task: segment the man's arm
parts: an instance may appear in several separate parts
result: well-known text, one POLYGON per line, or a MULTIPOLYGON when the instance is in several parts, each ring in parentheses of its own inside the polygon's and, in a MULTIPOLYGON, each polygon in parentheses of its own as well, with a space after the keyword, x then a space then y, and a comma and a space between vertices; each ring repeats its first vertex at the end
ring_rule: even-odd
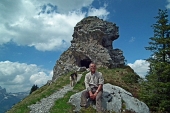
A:
POLYGON ((98 87, 98 88, 94 94, 93 94, 92 98, 95 99, 99 91, 101 91, 103 87, 103 84, 100 84, 98 87))
POLYGON ((94 99, 94 95, 91 91, 91 89, 89 85, 89 79, 87 74, 85 77, 85 86, 87 91, 88 89, 89 94, 91 99, 94 99))
POLYGON ((89 84, 89 79, 87 74, 86 74, 84 82, 85 82, 85 84, 86 90, 90 91, 91 90, 89 84))
POLYGON ((103 86, 103 84, 100 84, 98 87, 97 91, 96 89, 96 93, 97 93, 102 90, 103 86))
POLYGON ((98 88, 95 93, 94 95, 96 96, 100 90, 101 91, 103 89, 104 79, 101 72, 98 73, 100 73, 99 78, 99 84, 98 88))

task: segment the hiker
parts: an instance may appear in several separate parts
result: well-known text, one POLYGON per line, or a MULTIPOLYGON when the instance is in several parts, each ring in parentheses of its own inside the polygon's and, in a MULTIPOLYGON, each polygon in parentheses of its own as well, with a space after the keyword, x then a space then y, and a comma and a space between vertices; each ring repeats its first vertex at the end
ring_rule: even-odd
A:
POLYGON ((70 75, 70 84, 72 88, 77 82, 77 72, 76 71, 70 75))
POLYGON ((102 105, 101 101, 102 97, 103 89, 104 80, 101 72, 97 72, 96 69, 96 64, 92 62, 91 62, 89 66, 90 70, 90 72, 85 75, 85 82, 84 80, 85 84, 86 90, 82 92, 81 97, 81 99, 80 106, 83 107, 87 108, 88 107, 87 102, 88 102, 87 99, 92 99, 90 100, 96 101, 96 108, 97 112, 103 113, 102 112, 102 105))

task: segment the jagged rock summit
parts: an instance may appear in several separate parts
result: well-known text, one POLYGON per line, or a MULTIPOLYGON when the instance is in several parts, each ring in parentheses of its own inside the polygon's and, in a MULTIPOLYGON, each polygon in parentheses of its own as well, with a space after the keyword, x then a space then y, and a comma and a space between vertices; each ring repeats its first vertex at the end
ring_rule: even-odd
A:
POLYGON ((88 68, 88 67, 91 61, 96 62, 98 67, 105 67, 109 68, 120 67, 124 65, 124 59, 123 52, 119 49, 113 49, 113 44, 112 46, 113 41, 117 39, 119 36, 119 30, 118 25, 117 27, 115 23, 108 22, 98 18, 99 17, 94 16, 90 16, 83 19, 79 22, 78 22, 74 28, 73 38, 71 42, 71 46, 64 52, 62 54, 54 67, 53 72, 53 79, 51 80, 56 80, 59 76, 68 72, 77 70, 80 67, 84 67, 88 68))

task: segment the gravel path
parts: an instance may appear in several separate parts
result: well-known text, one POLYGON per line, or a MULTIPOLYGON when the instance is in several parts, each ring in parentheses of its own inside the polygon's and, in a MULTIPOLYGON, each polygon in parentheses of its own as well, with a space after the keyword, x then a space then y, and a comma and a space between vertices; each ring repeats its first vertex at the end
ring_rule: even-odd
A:
MULTIPOLYGON (((35 103, 37 104, 33 104, 27 107, 31 108, 30 109, 30 113, 50 113, 49 111, 52 106, 53 106, 55 101, 60 98, 63 98, 64 96, 67 92, 72 90, 74 88, 69 85, 71 84, 64 86, 64 88, 63 88, 58 91, 57 91, 48 97, 46 98, 41 99, 40 102, 35 103)), ((81 79, 82 75, 83 74, 78 74, 77 82, 78 81, 81 79)))

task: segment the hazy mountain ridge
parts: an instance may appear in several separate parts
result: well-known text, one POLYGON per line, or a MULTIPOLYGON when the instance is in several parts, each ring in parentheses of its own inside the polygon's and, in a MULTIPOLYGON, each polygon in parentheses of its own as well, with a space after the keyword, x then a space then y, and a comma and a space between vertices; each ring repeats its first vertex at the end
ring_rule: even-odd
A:
POLYGON ((8 110, 14 105, 20 101, 27 96, 28 96, 29 92, 23 92, 11 93, 7 93, 5 88, 2 88, 0 85, 0 113, 4 113, 8 110))

